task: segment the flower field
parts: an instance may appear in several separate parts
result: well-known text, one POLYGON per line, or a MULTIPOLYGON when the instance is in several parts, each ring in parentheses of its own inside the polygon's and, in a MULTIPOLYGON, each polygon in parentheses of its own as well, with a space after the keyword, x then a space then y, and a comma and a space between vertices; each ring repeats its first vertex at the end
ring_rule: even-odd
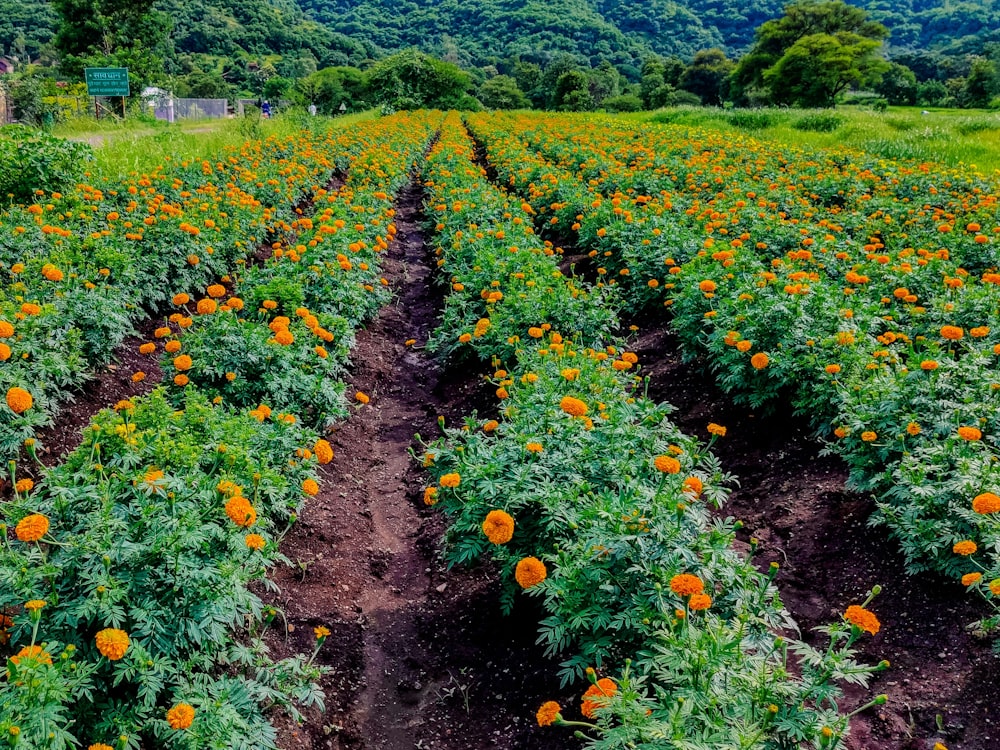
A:
MULTIPOLYGON (((909 573, 934 573, 977 597, 968 610, 984 634, 1000 624, 1000 471, 997 458, 1000 337, 995 185, 983 176, 933 165, 886 162, 857 152, 805 151, 707 131, 597 116, 416 112, 247 142, 206 161, 169 159, 153 170, 41 192, 0 212, 0 387, 0 451, 6 477, 0 508, 0 649, 8 668, 0 684, 0 744, 28 748, 412 747, 411 725, 377 739, 364 728, 398 721, 363 680, 342 697, 326 652, 352 647, 337 628, 356 612, 365 645, 357 659, 414 660, 370 639, 400 637, 376 600, 432 599, 410 571, 358 578, 356 552, 337 546, 353 522, 341 450, 371 454, 369 483, 390 488, 444 534, 434 568, 490 570, 504 612, 533 612, 540 658, 554 665, 551 692, 518 709, 532 725, 528 747, 681 748, 852 749, 852 718, 887 704, 867 684, 891 666, 864 647, 882 629, 878 580, 852 601, 829 602, 823 626, 805 635, 781 599, 778 564, 758 568, 724 505, 739 480, 715 454, 727 426, 708 421, 694 433, 677 426, 673 407, 650 394, 630 323, 661 320, 675 332, 686 359, 704 364, 735 404, 763 412, 798 411, 850 471, 849 486, 878 500, 873 522, 901 546, 909 573), (390 382, 357 388, 364 359, 484 377, 489 396, 419 435, 390 382), (43 442, 82 387, 112 366, 136 329, 150 334, 134 347, 149 367, 127 373, 138 395, 102 405, 72 451, 54 463, 43 442), (399 231, 400 195, 419 194, 424 227, 399 231), (405 305, 415 293, 437 312, 417 339, 405 305), (396 354, 370 339, 388 310, 398 317, 396 354), (373 419, 373 445, 344 445, 345 424, 373 419), (367 585, 354 611, 321 597, 367 585), (398 467, 411 444, 421 484, 398 467), (308 524, 313 514, 330 516, 332 539, 308 524), (337 720, 319 718, 335 684, 337 720), (388 461, 384 434, 407 432, 388 461), (319 596, 301 617, 291 599, 319 596), (362 729, 352 745, 341 710, 362 729), (429 264, 429 282, 412 276, 418 264, 429 264)), ((365 508, 375 536, 391 506, 365 508)), ((367 683, 401 667, 362 668, 367 683)), ((443 414, 444 397, 423 406, 443 414)), ((388 546, 416 543, 403 533, 388 546)))

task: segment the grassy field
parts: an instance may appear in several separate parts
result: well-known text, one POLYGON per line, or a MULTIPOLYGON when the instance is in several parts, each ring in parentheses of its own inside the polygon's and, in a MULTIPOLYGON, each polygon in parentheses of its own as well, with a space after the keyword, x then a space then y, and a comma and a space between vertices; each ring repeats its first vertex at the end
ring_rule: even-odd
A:
POLYGON ((1000 172, 1000 114, 981 110, 927 109, 904 107, 891 107, 884 113, 852 107, 842 107, 835 110, 781 110, 777 109, 732 111, 715 108, 678 107, 641 117, 652 121, 747 132, 759 138, 787 144, 824 147, 847 146, 892 159, 939 162, 951 166, 968 166, 986 174, 1000 172))
MULTIPOLYGON (((187 158, 201 159, 216 156, 227 146, 236 145, 249 138, 295 133, 304 128, 327 127, 332 120, 325 117, 311 118, 292 113, 265 120, 247 118, 189 121, 172 124, 134 120, 125 121, 109 119, 98 121, 88 118, 71 120, 56 127, 52 134, 71 140, 88 143, 95 149, 95 172, 105 175, 117 175, 144 171, 164 162, 165 158, 182 154, 187 158)), ((341 127, 372 118, 375 112, 365 112, 336 118, 335 122, 341 127)))

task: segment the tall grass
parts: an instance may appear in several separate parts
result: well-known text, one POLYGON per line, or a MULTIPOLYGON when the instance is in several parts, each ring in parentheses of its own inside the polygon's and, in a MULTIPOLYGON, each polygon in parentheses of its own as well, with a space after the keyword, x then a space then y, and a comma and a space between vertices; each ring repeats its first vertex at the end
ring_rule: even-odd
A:
POLYGON ((715 108, 679 107, 661 111, 648 118, 654 121, 752 133, 755 137, 787 144, 826 148, 849 147, 887 158, 935 162, 954 167, 966 166, 987 174, 1000 171, 1000 114, 983 111, 934 109, 925 114, 918 108, 891 107, 884 113, 852 107, 841 107, 834 111, 813 111, 782 109, 731 111, 715 108))

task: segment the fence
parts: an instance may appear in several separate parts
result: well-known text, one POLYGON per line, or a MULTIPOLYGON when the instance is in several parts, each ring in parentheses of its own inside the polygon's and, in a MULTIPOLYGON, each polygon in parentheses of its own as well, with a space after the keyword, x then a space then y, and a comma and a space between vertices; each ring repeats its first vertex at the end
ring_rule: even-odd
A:
POLYGON ((154 99, 151 104, 156 119, 172 122, 182 119, 221 119, 227 117, 228 111, 228 101, 224 99, 190 98, 171 98, 154 99))

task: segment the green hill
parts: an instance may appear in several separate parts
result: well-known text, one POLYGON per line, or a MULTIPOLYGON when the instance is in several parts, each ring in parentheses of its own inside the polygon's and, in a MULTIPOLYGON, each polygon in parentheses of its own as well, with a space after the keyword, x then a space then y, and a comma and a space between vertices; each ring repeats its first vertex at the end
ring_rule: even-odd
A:
MULTIPOLYGON (((763 21, 780 15, 784 0, 462 0, 157 0, 156 6, 172 20, 171 55, 292 55, 307 50, 320 66, 354 63, 412 46, 465 65, 484 66, 512 57, 543 63, 559 53, 569 53, 581 60, 609 60, 627 71, 652 53, 690 58, 696 50, 718 46, 737 56, 751 44, 755 30, 763 21)), ((957 2, 950 0, 855 0, 891 29, 890 46, 895 52, 937 50, 962 53, 981 51, 985 40, 1000 41, 1000 0, 957 2)), ((38 59, 53 34, 55 16, 46 0, 0 0, 0 52, 38 59)))

